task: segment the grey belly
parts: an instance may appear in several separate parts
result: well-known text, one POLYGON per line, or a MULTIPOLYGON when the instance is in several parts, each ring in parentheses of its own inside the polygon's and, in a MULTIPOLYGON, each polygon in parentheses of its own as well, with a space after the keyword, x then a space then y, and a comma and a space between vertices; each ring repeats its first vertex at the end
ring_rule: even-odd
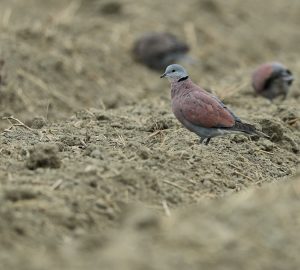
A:
POLYGON ((181 123, 182 125, 192 132, 195 133, 202 138, 210 138, 223 135, 228 133, 231 131, 229 130, 218 128, 207 128, 195 125, 186 120, 180 110, 174 110, 173 108, 173 111, 176 117, 181 123))
POLYGON ((230 130, 223 129, 219 128, 207 128, 194 125, 190 123, 186 124, 188 125, 183 125, 185 126, 192 132, 193 132, 202 138, 210 138, 218 136, 224 135, 230 132, 230 130))
POLYGON ((266 91, 262 92, 262 95, 266 97, 266 98, 273 99, 277 97, 278 96, 282 96, 286 97, 286 94, 287 96, 289 90, 289 86, 288 83, 280 80, 275 80, 266 91))

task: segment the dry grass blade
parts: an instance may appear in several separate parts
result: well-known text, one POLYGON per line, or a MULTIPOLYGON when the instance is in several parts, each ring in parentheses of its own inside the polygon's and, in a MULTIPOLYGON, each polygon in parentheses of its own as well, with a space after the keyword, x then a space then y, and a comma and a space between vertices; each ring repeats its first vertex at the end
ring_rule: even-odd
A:
POLYGON ((1 119, 6 120, 12 125, 10 127, 4 130, 4 132, 7 132, 11 131, 12 128, 17 127, 19 126, 31 131, 32 132, 36 133, 36 130, 33 129, 29 127, 18 119, 13 117, 14 116, 9 116, 11 117, 4 117, 1 119))
MULTIPOLYGON (((251 182, 255 182, 256 181, 252 178, 238 171, 234 171, 234 173, 243 177, 251 181, 251 182)), ((238 170, 242 170, 242 168, 240 168, 232 164, 229 164, 230 166, 238 170)))
POLYGON ((237 171, 234 171, 234 173, 243 177, 251 181, 251 182, 255 182, 256 181, 252 178, 244 174, 237 171))
POLYGON ((188 190, 184 188, 179 185, 169 181, 165 180, 162 181, 167 184, 177 188, 183 191, 187 191, 188 190))
POLYGON ((155 131, 148 136, 148 138, 150 138, 159 134, 163 133, 163 131, 161 130, 157 130, 155 131))
POLYGON ((52 190, 54 190, 58 189, 61 185, 63 181, 61 180, 63 179, 60 179, 56 181, 51 187, 52 190))
POLYGON ((293 126, 294 125, 300 120, 300 117, 296 117, 298 118, 294 118, 287 121, 288 124, 293 126))
POLYGON ((166 216, 170 217, 171 215, 171 213, 168 205, 166 201, 164 200, 163 199, 162 204, 163 208, 165 212, 166 216))

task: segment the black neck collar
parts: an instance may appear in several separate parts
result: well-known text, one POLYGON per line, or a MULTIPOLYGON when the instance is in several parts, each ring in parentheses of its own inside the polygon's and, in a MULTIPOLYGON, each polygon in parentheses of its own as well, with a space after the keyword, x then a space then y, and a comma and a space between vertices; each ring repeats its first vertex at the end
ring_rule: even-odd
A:
POLYGON ((180 82, 188 79, 190 77, 188 76, 184 77, 183 77, 178 80, 178 82, 180 82))

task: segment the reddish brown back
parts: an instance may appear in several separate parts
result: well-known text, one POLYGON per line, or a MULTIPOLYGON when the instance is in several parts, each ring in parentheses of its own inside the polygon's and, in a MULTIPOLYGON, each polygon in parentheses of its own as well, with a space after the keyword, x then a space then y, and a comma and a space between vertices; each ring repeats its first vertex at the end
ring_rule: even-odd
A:
MULTIPOLYGON (((179 86, 179 82, 172 85, 172 95, 173 111, 178 118, 183 117, 187 121, 195 125, 207 128, 220 127, 231 127, 235 125, 235 120, 233 116, 228 109, 223 106, 217 99, 213 97, 208 93, 196 85, 190 80, 188 80, 179 86)), ((182 122, 181 119, 178 120, 182 122)))
POLYGON ((265 63, 267 64, 263 64, 260 66, 253 72, 252 77, 252 84, 256 92, 258 93, 263 92, 266 81, 271 77, 273 70, 273 63, 265 63))

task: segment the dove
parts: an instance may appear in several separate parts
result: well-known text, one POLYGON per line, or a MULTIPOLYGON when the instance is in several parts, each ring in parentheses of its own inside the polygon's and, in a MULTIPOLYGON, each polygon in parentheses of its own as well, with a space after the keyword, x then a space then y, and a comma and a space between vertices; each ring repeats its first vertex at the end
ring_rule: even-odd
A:
POLYGON ((0 59, 0 88, 1 86, 1 85, 6 84, 4 82, 4 78, 5 76, 3 74, 3 69, 5 62, 4 60, 0 59))
POLYGON ((275 98, 282 95, 284 100, 285 99, 292 84, 294 79, 292 72, 283 65, 277 62, 272 62, 270 63, 266 63, 261 65, 253 72, 252 77, 252 85, 256 93, 272 101, 275 98))
POLYGON ((200 143, 205 143, 207 146, 213 137, 225 135, 232 133, 241 133, 247 135, 259 135, 257 136, 268 138, 268 136, 255 128, 255 126, 250 124, 245 123, 230 110, 216 97, 194 83, 192 81, 189 77, 187 71, 181 66, 177 64, 172 64, 167 67, 164 74, 160 76, 162 78, 167 77, 171 84, 171 91, 172 111, 181 124, 190 131, 196 133, 200 138, 200 143))
POLYGON ((136 40, 133 47, 133 55, 136 60, 144 64, 150 68, 156 70, 161 71, 165 69, 168 65, 174 62, 181 60, 189 60, 186 54, 189 50, 189 46, 185 42, 181 41, 174 35, 170 33, 160 32, 151 32, 145 34, 136 40))

